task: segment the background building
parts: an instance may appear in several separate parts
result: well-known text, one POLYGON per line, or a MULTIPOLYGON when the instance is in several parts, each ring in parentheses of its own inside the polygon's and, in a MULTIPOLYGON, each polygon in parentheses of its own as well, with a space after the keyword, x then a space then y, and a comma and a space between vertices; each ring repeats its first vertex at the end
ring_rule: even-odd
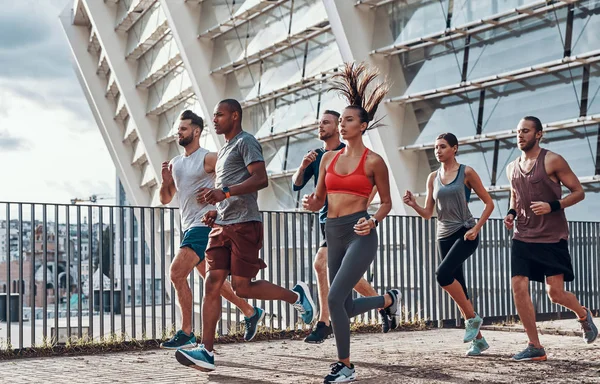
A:
MULTIPOLYGON (((241 101, 244 108, 244 128, 261 140, 271 180, 269 188, 260 194, 261 209, 296 209, 299 195, 292 192, 291 176, 306 151, 320 145, 316 137, 316 120, 323 109, 342 109, 344 102, 326 91, 328 79, 344 61, 365 61, 378 67, 393 83, 390 94, 379 112, 387 126, 368 133, 369 146, 384 156, 391 169, 394 213, 406 213, 400 197, 406 188, 423 193, 427 174, 438 167, 431 148, 437 134, 450 131, 462 139, 459 160, 475 168, 497 201, 494 217, 502 216, 508 205, 506 166, 517 154, 513 131, 522 115, 536 115, 546 124, 544 146, 563 155, 588 190, 585 202, 567 211, 569 220, 592 220, 599 207, 600 164, 598 160, 600 109, 600 34, 600 0, 362 0, 235 0, 115 0, 107 1, 75 0, 60 16, 75 59, 76 69, 125 191, 132 205, 159 205, 160 163, 181 152, 174 138, 179 113, 189 107, 205 117, 207 126, 201 139, 203 146, 215 150, 223 143, 211 128, 212 109, 219 100, 232 97, 241 101)), ((478 215, 483 207, 475 200, 472 209, 478 215)))

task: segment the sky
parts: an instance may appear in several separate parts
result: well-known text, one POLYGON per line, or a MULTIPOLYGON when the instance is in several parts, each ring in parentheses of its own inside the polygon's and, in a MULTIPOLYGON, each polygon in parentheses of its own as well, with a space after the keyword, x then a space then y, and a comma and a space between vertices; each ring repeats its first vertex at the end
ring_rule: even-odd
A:
POLYGON ((0 96, 0 185, 0 201, 12 201, 69 203, 72 198, 87 198, 93 194, 108 198, 99 202, 103 204, 113 204, 115 193, 115 168, 94 119, 74 71, 71 52, 58 17, 60 13, 72 0, 0 0, 0 96))

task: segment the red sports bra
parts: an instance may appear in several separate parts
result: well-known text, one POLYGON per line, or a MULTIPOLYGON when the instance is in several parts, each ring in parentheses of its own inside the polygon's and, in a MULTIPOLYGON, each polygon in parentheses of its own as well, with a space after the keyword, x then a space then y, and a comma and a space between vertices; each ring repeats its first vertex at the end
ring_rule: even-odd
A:
POLYGON ((365 160, 369 150, 366 148, 357 167, 353 172, 346 175, 341 175, 335 172, 335 166, 339 157, 345 150, 343 147, 336 155, 327 168, 327 172, 325 178, 325 184, 327 189, 327 193, 339 193, 350 194, 368 198, 372 192, 373 186, 371 182, 365 173, 364 168, 365 160))

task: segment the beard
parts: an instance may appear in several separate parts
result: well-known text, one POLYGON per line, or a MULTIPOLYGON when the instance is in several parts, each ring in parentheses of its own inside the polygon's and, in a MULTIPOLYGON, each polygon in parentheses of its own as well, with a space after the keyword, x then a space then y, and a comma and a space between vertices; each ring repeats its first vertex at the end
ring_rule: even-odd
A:
POLYGON ((325 133, 319 134, 319 140, 324 141, 330 139, 332 136, 333 138, 333 133, 329 133, 323 132, 325 133))
POLYGON ((185 147, 191 143, 193 139, 193 135, 190 136, 181 138, 178 140, 178 144, 181 146, 185 147))
POLYGON ((520 147, 520 150, 524 152, 526 152, 532 149, 535 145, 537 141, 537 139, 533 139, 533 140, 527 142, 520 147))

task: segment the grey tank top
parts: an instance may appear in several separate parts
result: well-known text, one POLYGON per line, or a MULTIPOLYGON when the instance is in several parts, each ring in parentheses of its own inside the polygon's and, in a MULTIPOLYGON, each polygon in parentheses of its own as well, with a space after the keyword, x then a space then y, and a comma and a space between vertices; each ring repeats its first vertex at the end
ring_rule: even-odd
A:
POLYGON ((468 207, 468 200, 470 196, 470 191, 465 184, 465 165, 460 164, 457 176, 453 181, 446 185, 442 184, 440 177, 440 171, 438 170, 434 181, 433 192, 433 197, 436 203, 437 216, 438 220, 437 225, 437 238, 445 238, 450 236, 458 231, 462 228, 470 228, 474 227, 476 223, 468 207), (469 197, 467 194, 467 189, 469 192, 469 197))

